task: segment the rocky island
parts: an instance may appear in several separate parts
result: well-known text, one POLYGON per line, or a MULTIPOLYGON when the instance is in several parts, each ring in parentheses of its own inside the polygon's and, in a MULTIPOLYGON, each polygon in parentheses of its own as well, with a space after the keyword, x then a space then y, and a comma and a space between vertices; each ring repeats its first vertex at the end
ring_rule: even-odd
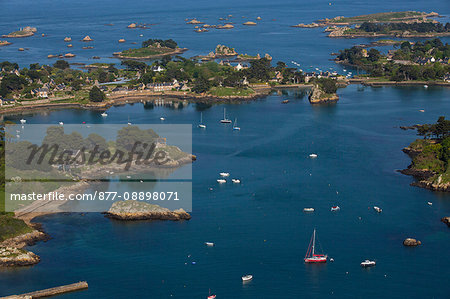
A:
POLYGON ((27 26, 27 27, 22 28, 18 31, 12 32, 8 34, 2 36, 2 37, 7 38, 20 38, 33 36, 37 31, 38 30, 34 27, 27 26))
POLYGON ((337 89, 336 80, 323 78, 323 79, 316 80, 309 94, 309 103, 313 104, 334 103, 338 101, 340 97, 336 93, 337 89))
POLYGON ((110 209, 105 214, 107 217, 119 220, 171 220, 175 221, 182 220, 188 220, 192 217, 190 215, 182 209, 179 209, 172 211, 166 208, 161 207, 157 205, 144 202, 136 201, 117 201, 119 202, 114 202, 110 209))
POLYGON ((426 188, 435 191, 439 191, 450 192, 450 169, 449 165, 450 149, 450 121, 445 119, 442 115, 438 120, 436 124, 427 124, 417 127, 418 135, 424 136, 424 139, 418 139, 402 150, 413 160, 407 169, 399 171, 406 175, 411 175, 418 180, 410 185, 426 188))
POLYGON ((410 23, 419 22, 433 22, 434 20, 428 18, 439 17, 439 14, 435 12, 425 13, 427 12, 407 11, 402 11, 400 12, 387 12, 364 15, 355 16, 351 17, 337 16, 330 19, 328 18, 320 19, 316 21, 309 24, 305 24, 301 23, 300 24, 291 26, 291 27, 310 28, 322 27, 331 26, 340 26, 356 24, 361 24, 365 22, 375 23, 393 23, 406 22, 410 23))
POLYGON ((171 39, 167 40, 154 39, 150 39, 143 42, 141 48, 125 50, 121 52, 117 52, 113 54, 116 58, 125 59, 142 60, 158 58, 165 56, 172 56, 180 54, 188 50, 185 48, 179 48, 176 42, 171 39))

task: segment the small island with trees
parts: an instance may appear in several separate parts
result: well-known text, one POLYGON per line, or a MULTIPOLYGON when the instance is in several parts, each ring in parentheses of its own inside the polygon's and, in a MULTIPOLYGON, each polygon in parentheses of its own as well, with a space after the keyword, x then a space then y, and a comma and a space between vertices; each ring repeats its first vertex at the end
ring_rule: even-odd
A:
POLYGON ((412 185, 438 191, 450 192, 450 120, 446 120, 444 116, 440 116, 435 124, 427 124, 415 126, 418 135, 423 137, 423 139, 418 139, 413 142, 402 151, 409 155, 412 160, 411 164, 408 168, 401 171, 404 174, 413 176, 419 181, 412 183, 412 185))
POLYGON ((158 39, 150 39, 143 42, 141 48, 131 49, 125 50, 121 52, 117 52, 113 54, 116 57, 123 59, 131 59, 142 60, 159 58, 164 56, 171 55, 178 55, 188 50, 185 48, 179 48, 176 42, 171 39, 166 40, 158 39))

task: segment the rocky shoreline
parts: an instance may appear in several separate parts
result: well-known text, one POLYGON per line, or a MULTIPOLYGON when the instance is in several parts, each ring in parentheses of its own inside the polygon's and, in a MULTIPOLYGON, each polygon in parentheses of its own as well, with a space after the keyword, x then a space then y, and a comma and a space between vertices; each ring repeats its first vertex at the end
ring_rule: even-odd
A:
POLYGON ((40 262, 40 257, 32 252, 23 249, 24 247, 33 245, 40 241, 47 241, 50 237, 46 233, 41 230, 40 224, 32 223, 34 224, 26 223, 35 229, 34 231, 14 237, 5 240, 0 243, 0 267, 30 266, 36 264, 40 262))
MULTIPOLYGON (((436 173, 432 171, 425 169, 417 169, 411 164, 405 169, 398 171, 405 175, 409 175, 414 177, 417 181, 411 183, 410 185, 427 189, 434 191, 450 192, 450 182, 442 182, 442 174, 436 178, 436 173)), ((406 147, 401 150, 405 153, 412 159, 422 152, 420 150, 416 150, 410 147, 406 147)))

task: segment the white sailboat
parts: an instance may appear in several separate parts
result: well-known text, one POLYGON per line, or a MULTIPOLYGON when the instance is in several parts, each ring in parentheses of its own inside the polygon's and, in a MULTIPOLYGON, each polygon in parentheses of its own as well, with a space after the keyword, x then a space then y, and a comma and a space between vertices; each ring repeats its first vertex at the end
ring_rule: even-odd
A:
POLYGON ((238 130, 239 132, 240 128, 240 127, 237 126, 237 119, 236 117, 233 125, 233 130, 238 130))
POLYGON ((219 121, 222 123, 231 123, 232 121, 230 119, 226 118, 226 108, 224 108, 223 119, 219 121))
POLYGON ((26 120, 24 119, 22 119, 20 120, 21 124, 25 124, 26 122, 26 120))
POLYGON ((105 112, 104 112, 100 115, 103 117, 107 117, 109 115, 105 112))
POLYGON ((201 116, 199 125, 198 126, 198 127, 203 129, 207 127, 205 126, 207 125, 203 124, 202 117, 202 113, 201 111, 201 116))

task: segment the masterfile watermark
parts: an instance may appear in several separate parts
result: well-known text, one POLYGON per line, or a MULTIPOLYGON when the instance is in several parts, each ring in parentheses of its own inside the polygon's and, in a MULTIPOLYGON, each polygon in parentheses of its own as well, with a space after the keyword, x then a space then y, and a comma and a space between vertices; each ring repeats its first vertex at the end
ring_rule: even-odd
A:
POLYGON ((192 207, 192 165, 194 158, 192 154, 192 125, 145 124, 141 125, 119 124, 106 124, 46 125, 21 124, 5 126, 5 210, 22 213, 37 212, 106 212, 115 201, 141 201, 158 205, 171 209, 181 208, 189 212, 192 207))

